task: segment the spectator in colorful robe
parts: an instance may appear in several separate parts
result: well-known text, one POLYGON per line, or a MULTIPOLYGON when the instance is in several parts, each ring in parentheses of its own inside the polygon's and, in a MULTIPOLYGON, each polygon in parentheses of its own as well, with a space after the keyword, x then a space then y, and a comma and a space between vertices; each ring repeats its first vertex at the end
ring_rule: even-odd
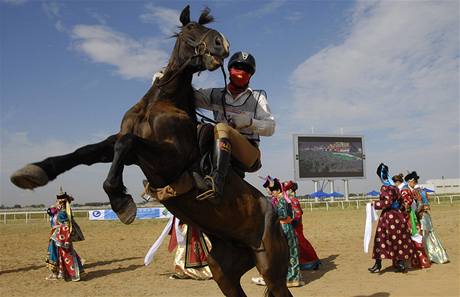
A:
POLYGON ((374 266, 368 269, 372 273, 380 272, 382 259, 392 260, 397 272, 405 272, 406 268, 405 261, 410 261, 415 249, 411 239, 411 235, 406 216, 401 210, 402 200, 398 189, 393 183, 397 176, 391 180, 389 179, 388 166, 382 163, 377 167, 377 174, 383 184, 380 191, 379 201, 373 202, 374 209, 382 210, 379 218, 374 239, 373 258, 375 262, 374 266))
POLYGON ((303 212, 299 201, 296 197, 296 191, 298 187, 297 183, 291 181, 283 183, 284 189, 287 193, 291 202, 293 213, 294 215, 292 223, 299 245, 299 261, 301 270, 317 270, 321 262, 320 261, 313 247, 304 235, 303 228, 302 218, 303 212))
POLYGON ((287 287, 296 287, 305 285, 300 274, 299 255, 298 241, 291 223, 294 217, 290 200, 286 193, 283 193, 281 184, 278 179, 274 179, 273 183, 274 184, 268 187, 272 194, 272 204, 273 204, 279 219, 283 231, 287 240, 289 251, 289 264, 287 276, 287 287))
POLYGON ((430 206, 428 194, 426 190, 416 185, 414 193, 417 199, 416 201, 417 207, 416 209, 417 217, 419 220, 425 249, 429 259, 432 263, 443 264, 449 262, 448 255, 441 242, 438 238, 434 230, 433 225, 431 218, 430 211, 430 206))
POLYGON ((415 171, 413 171, 405 176, 404 179, 405 182, 401 188, 401 195, 403 199, 404 207, 406 211, 406 218, 409 222, 411 229, 412 238, 415 248, 415 252, 412 258, 411 264, 413 268, 427 268, 431 267, 431 263, 428 257, 426 252, 425 247, 423 240, 422 231, 420 222, 417 216, 417 191, 415 188, 418 182, 419 177, 415 171))
MULTIPOLYGON (((211 245, 209 240, 201 231, 186 224, 179 222, 178 224, 178 228, 173 227, 171 230, 171 235, 168 249, 171 253, 176 247, 176 251, 174 259, 174 273, 171 278, 183 279, 208 280, 212 278, 212 273, 210 270, 207 259, 211 245), (181 232, 178 237, 177 232, 181 232), (177 239, 181 237, 181 241, 177 239)), ((178 220, 178 218, 174 218, 174 220, 178 220)), ((177 224, 173 224, 174 227, 177 224)))
MULTIPOLYGON (((208 238, 198 229, 183 223, 175 216, 171 216, 167 224, 159 237, 152 246, 145 257, 144 262, 146 266, 152 262, 155 254, 165 238, 169 233, 170 237, 168 248, 170 253, 176 249, 174 260, 174 273, 170 278, 179 279, 184 279, 207 280, 213 278, 207 260, 208 254, 212 246, 208 238)), ((152 197, 156 196, 150 191, 149 182, 143 181, 144 190, 140 195, 147 201, 152 197)))
POLYGON ((50 217, 51 231, 48 249, 48 255, 46 260, 47 266, 52 273, 45 279, 50 280, 62 279, 74 281, 80 281, 81 273, 84 271, 81 259, 73 247, 72 238, 72 230, 73 226, 72 221, 72 214, 70 204, 73 198, 65 192, 63 193, 61 188, 61 192, 57 196, 56 204, 48 209, 48 213, 50 217))

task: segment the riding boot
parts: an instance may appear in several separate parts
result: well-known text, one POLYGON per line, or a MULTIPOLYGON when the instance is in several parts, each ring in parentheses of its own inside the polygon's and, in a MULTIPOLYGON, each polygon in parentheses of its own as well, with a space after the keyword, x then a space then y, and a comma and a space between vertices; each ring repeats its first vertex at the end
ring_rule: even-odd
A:
POLYGON ((215 148, 213 157, 213 161, 215 168, 210 177, 204 178, 207 184, 214 192, 212 197, 210 197, 210 201, 216 204, 220 203, 224 193, 225 180, 228 170, 230 166, 231 156, 231 144, 227 138, 218 138, 215 143, 215 148))
POLYGON ((406 269, 405 265, 403 260, 398 260, 396 263, 396 268, 395 272, 400 272, 404 273, 406 269))
POLYGON ((367 269, 372 273, 375 273, 380 271, 381 269, 381 259, 376 259, 375 262, 374 266, 370 268, 367 269))

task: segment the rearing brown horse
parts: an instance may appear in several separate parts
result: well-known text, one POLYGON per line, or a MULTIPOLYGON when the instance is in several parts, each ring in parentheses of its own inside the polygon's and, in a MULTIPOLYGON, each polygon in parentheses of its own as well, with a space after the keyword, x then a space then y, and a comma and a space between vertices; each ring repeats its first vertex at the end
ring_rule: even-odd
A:
MULTIPOLYGON (((197 22, 190 22, 189 5, 180 14, 180 20, 183 26, 177 35, 175 46, 163 77, 150 88, 144 97, 127 112, 122 120, 120 132, 99 143, 84 146, 67 155, 51 157, 39 162, 28 165, 11 175, 11 181, 19 187, 27 189, 43 186, 60 174, 78 165, 90 165, 103 162, 113 162, 103 186, 110 199, 111 206, 123 223, 130 224, 136 217, 136 206, 131 196, 127 194, 122 179, 124 165, 138 165, 154 188, 164 187, 173 182, 196 162, 200 157, 196 133, 196 121, 192 81, 193 74, 199 71, 217 69, 229 53, 229 44, 221 33, 203 26, 213 20, 206 8, 197 22)), ((198 227, 208 235, 212 243, 212 248, 208 260, 214 279, 226 296, 246 296, 240 284, 241 276, 256 265, 267 285, 266 294, 270 296, 292 296, 286 286, 286 278, 288 263, 288 253, 287 244, 271 204, 259 191, 230 171, 227 180, 223 201, 217 206, 206 200, 198 202, 195 198, 198 192, 195 188, 181 195, 162 202, 170 211, 184 222, 198 227)))

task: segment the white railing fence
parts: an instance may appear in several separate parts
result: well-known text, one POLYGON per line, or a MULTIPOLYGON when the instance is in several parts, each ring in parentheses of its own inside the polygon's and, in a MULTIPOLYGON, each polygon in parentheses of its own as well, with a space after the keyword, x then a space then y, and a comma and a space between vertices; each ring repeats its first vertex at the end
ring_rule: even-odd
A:
MULTIPOLYGON (((336 200, 338 199, 332 200, 316 201, 300 200, 301 207, 305 210, 310 209, 311 212, 313 209, 322 208, 328 210, 335 207, 340 209, 353 208, 358 209, 365 206, 368 202, 379 199, 376 197, 369 197, 371 198, 364 199, 336 200)), ((460 194, 455 195, 434 195, 430 196, 431 204, 433 205, 448 204, 452 205, 460 202, 460 194)))
MULTIPOLYGON (((339 209, 359 209, 365 206, 365 204, 373 200, 377 200, 376 196, 366 199, 336 200, 314 201, 300 200, 301 207, 305 210, 323 209, 325 208, 328 212, 330 208, 339 209)), ((0 218, 3 223, 4 224, 16 222, 23 222, 28 223, 34 221, 49 221, 49 217, 45 210, 33 211, 34 210, 26 211, 0 210, 0 218)), ((455 195, 431 195, 430 197, 432 205, 438 205, 443 204, 452 205, 456 203, 460 203, 460 194, 455 195)), ((80 218, 89 217, 89 212, 95 209, 73 209, 72 211, 75 217, 80 218)))
MULTIPOLYGON (((45 210, 37 211, 17 211, 5 210, 7 211, 0 210, 0 217, 3 223, 6 224, 12 222, 23 222, 28 223, 32 221, 49 221, 49 216, 45 210)), ((89 210, 72 210, 74 216, 79 217, 89 217, 89 210)))

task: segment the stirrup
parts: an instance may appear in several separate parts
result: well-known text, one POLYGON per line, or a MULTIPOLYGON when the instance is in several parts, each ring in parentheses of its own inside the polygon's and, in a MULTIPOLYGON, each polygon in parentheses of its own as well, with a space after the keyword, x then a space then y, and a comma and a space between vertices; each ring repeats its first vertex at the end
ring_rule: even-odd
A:
POLYGON ((207 175, 206 175, 204 179, 206 182, 206 180, 210 181, 211 187, 212 188, 196 196, 196 200, 200 201, 208 199, 216 198, 215 185, 214 179, 211 176, 207 175))

